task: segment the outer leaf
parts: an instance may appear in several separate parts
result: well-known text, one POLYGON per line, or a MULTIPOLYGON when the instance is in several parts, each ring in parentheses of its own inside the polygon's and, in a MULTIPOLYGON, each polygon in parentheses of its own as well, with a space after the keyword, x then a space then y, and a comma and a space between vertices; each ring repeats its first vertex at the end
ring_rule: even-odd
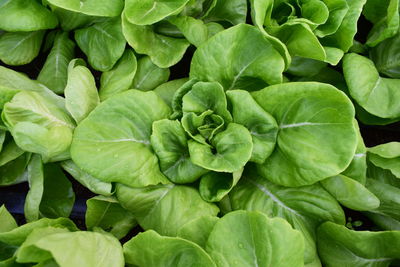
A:
POLYGON ((58 33, 55 38, 53 46, 46 60, 46 61, 37 78, 39 82, 45 85, 56 93, 59 94, 63 93, 64 89, 67 84, 67 75, 68 65, 70 61, 74 58, 74 54, 75 43, 70 40, 66 32, 58 33))
POLYGON ((78 0, 47 0, 50 4, 63 9, 75 12, 93 16, 110 17, 115 17, 120 15, 122 11, 124 3, 122 0, 109 1, 107 0, 88 0, 83 2, 78 0))
POLYGON ((109 71, 102 73, 100 81, 100 86, 99 95, 101 100, 103 101, 113 95, 127 90, 131 87, 137 68, 137 61, 135 55, 131 49, 127 49, 119 60, 113 68, 109 71))
POLYGON ((207 253, 199 246, 187 240, 176 237, 164 237, 151 230, 139 234, 129 241, 124 244, 124 253, 126 261, 129 264, 140 267, 150 266, 159 267, 178 267, 193 266, 193 265, 201 267, 215 267, 216 265, 207 253))
POLYGON ((90 64, 94 69, 101 71, 106 71, 110 70, 122 55, 125 49, 126 43, 125 39, 122 33, 121 22, 120 18, 111 19, 96 23, 86 28, 75 31, 75 39, 78 45, 87 56, 90 64))
POLYGON ((376 67, 379 72, 391 78, 400 79, 400 59, 398 50, 400 43, 400 34, 397 34, 392 38, 385 40, 375 47, 370 51, 370 58, 373 60, 376 67))
POLYGON ((78 266, 82 264, 89 267, 107 267, 111 266, 120 267, 124 266, 124 259, 121 245, 117 239, 112 236, 95 232, 73 232, 71 233, 59 233, 47 236, 39 240, 35 245, 40 248, 49 251, 57 263, 62 267, 73 266, 73 265, 78 266), (81 249, 83 247, 86 249, 81 249))
POLYGON ((23 65, 31 62, 35 58, 36 58, 40 50, 45 31, 35 31, 33 32, 11 32, 0 35, 0 60, 9 65, 23 65))
POLYGON ((248 92, 239 90, 233 90, 226 93, 228 98, 230 101, 232 108, 233 121, 246 127, 249 131, 252 137, 253 147, 252 155, 250 161, 262 164, 267 159, 272 152, 275 146, 278 130, 278 126, 274 118, 257 104, 257 103, 248 92))
POLYGON ((112 185, 113 184, 104 182, 94 177, 80 169, 72 160, 67 160, 69 161, 64 161, 60 163, 60 164, 64 170, 68 172, 72 177, 91 191, 97 194, 103 195, 106 196, 111 195, 113 192, 112 185))
POLYGON ((203 216, 189 222, 180 228, 178 232, 178 236, 185 239, 193 242, 197 244, 203 248, 205 248, 209 235, 214 227, 219 218, 215 216, 203 216))
POLYGON ((39 155, 34 155, 28 167, 28 178, 30 189, 26 197, 24 210, 25 216, 28 222, 37 220, 41 217, 48 217, 52 218, 63 217, 68 217, 71 213, 75 198, 71 183, 69 181, 62 172, 58 165, 52 164, 42 165, 41 159, 39 155))
POLYGON ((238 185, 234 188, 230 194, 230 202, 232 210, 249 210, 260 211, 271 217, 280 217, 286 219, 292 226, 303 234, 305 242, 304 263, 310 266, 318 266, 319 260, 316 249, 315 238, 315 227, 322 222, 327 220, 342 224, 344 224, 345 220, 344 212, 336 200, 325 190, 318 184, 294 188, 283 187, 272 183, 257 174, 249 174, 242 178, 238 185))
POLYGON ((136 224, 136 221, 133 215, 128 211, 122 208, 116 199, 112 197, 97 196, 87 200, 87 210, 85 216, 85 221, 86 227, 90 230, 96 227, 99 227, 112 234, 119 239, 123 238, 136 224))
POLYGON ((126 16, 130 23, 138 25, 150 25, 160 21, 165 18, 171 15, 174 15, 180 12, 189 1, 190 0, 130 0, 126 0, 124 12, 125 12, 126 16))
POLYGON ((354 210, 367 211, 378 208, 380 204, 379 199, 371 192, 360 183, 354 180, 343 175, 339 175, 337 176, 331 177, 321 181, 321 183, 325 189, 329 192, 343 205, 349 208, 354 210))
POLYGON ((12 230, 18 227, 18 226, 15 220, 11 214, 8 211, 4 205, 3 204, 0 208, 0 218, 2 222, 2 223, 0 227, 0 233, 7 232, 12 230))
POLYGON ((78 229, 74 223, 70 219, 66 218, 62 218, 52 219, 44 218, 37 221, 25 224, 19 227, 7 232, 0 233, 0 242, 11 245, 16 246, 21 246, 26 239, 28 235, 32 233, 32 231, 39 228, 51 226, 59 228, 63 228, 67 229, 71 231, 78 231, 78 229))
POLYGON ((205 81, 217 81, 223 86, 225 90, 236 89, 256 90, 264 87, 268 84, 280 83, 282 80, 282 75, 285 65, 284 61, 280 55, 273 47, 270 41, 256 28, 249 25, 242 24, 230 28, 219 33, 211 38, 195 52, 191 64, 190 77, 205 81))
POLYGON ((246 22, 247 8, 247 2, 244 0, 218 0, 215 6, 205 18, 208 21, 225 21, 229 22, 234 25, 246 22))
POLYGON ((166 185, 152 186, 144 188, 131 188, 118 184, 116 194, 121 205, 126 209, 132 212, 140 225, 144 230, 152 229, 163 235, 176 236, 180 228, 189 222, 203 216, 216 216, 219 210, 216 205, 204 201, 200 196, 196 189, 184 186, 166 185))
POLYGON ((147 91, 152 90, 161 84, 165 83, 169 79, 170 72, 168 68, 161 68, 154 64, 150 58, 151 57, 143 57, 138 60, 137 65, 137 71, 132 83, 132 88, 138 89, 143 91, 147 91))
POLYGON ((132 24, 128 21, 124 12, 122 15, 122 27, 123 33, 129 45, 138 53, 148 55, 154 63, 161 68, 166 68, 174 65, 181 60, 186 50, 190 44, 184 39, 179 39, 161 35, 154 32, 151 26, 143 26, 132 24))
POLYGON ((357 135, 353 125, 354 109, 349 99, 342 92, 330 85, 319 83, 289 83, 268 87, 252 94, 259 105, 276 119, 280 129, 278 134, 277 145, 269 158, 258 168, 266 178, 276 183, 287 186, 298 186, 312 184, 327 177, 336 175, 345 170, 354 156, 357 144, 357 135))
POLYGON ((390 170, 396 177, 400 177, 400 142, 391 142, 385 144, 379 145, 368 149, 368 159, 376 166, 385 169, 390 170))
POLYGON ((235 172, 241 169, 250 159, 253 148, 250 132, 243 126, 235 123, 230 123, 224 131, 216 135, 212 140, 212 148, 208 145, 199 143, 193 140, 189 140, 188 144, 191 161, 195 164, 206 169, 221 172, 235 172))
POLYGON ((31 153, 24 153, 24 151, 17 146, 11 137, 10 140, 5 144, 3 149, 0 154, 0 185, 4 186, 16 184, 27 181, 27 175, 26 168, 29 162, 31 153))
POLYGON ((172 103, 175 92, 184 84, 189 80, 186 78, 181 78, 183 79, 172 80, 162 84, 155 88, 154 91, 155 92, 164 100, 164 102, 168 104, 168 106, 172 107, 172 103))
POLYGON ((36 31, 38 30, 55 28, 58 24, 56 16, 43 6, 35 0, 12 0, 8 1, 2 1, 0 4, 0 29, 7 31, 13 32, 20 31, 36 31))
POLYGON ((65 88, 65 104, 68 111, 78 124, 85 118, 88 116, 88 115, 100 102, 94 78, 89 69, 84 66, 78 65, 76 59, 70 62, 68 69, 68 77, 67 84, 65 88))
POLYGON ((318 227, 318 249, 322 260, 325 266, 329 267, 332 266, 343 266, 356 267, 363 266, 380 267, 389 266, 392 261, 399 258, 400 252, 400 232, 396 231, 377 232, 361 231, 357 232, 348 229, 344 226, 333 224, 335 223, 327 222, 318 227))
POLYGON ((207 25, 202 21, 189 16, 179 16, 168 19, 168 21, 177 27, 179 30, 190 43, 197 47, 204 43, 209 37, 209 31, 207 25))
POLYGON ((13 96, 20 91, 24 90, 31 91, 43 91, 43 88, 35 81, 29 79, 26 75, 1 66, 0 67, 0 108, 3 109, 4 104, 12 99, 13 96))
POLYGON ((217 222, 207 241, 206 250, 215 261, 217 266, 280 266, 284 267, 295 266, 303 266, 304 241, 300 233, 292 228, 285 220, 278 218, 270 219, 265 215, 258 212, 240 211, 236 211, 226 215, 217 222))
POLYGON ((154 122, 152 127, 151 144, 160 161, 160 169, 169 179, 175 183, 189 183, 194 181, 207 172, 208 171, 192 163, 190 159, 186 134, 179 121, 173 121, 164 119, 154 122))
POLYGON ((105 182, 118 182, 137 187, 169 182, 160 172, 157 158, 150 146, 150 139, 152 122, 168 117, 170 113, 169 107, 153 92, 143 92, 135 90, 129 90, 108 99, 102 103, 76 128, 71 148, 71 156, 75 163, 86 172, 105 182))
POLYGON ((50 4, 50 7, 55 15, 57 16, 61 29, 67 32, 80 28, 88 26, 91 22, 92 24, 96 17, 94 17, 80 13, 61 8, 58 7, 50 4))
POLYGON ((400 117, 400 103, 392 100, 400 97, 400 91, 396 89, 400 85, 400 81, 396 79, 381 78, 372 61, 362 56, 352 53, 345 56, 343 63, 343 70, 350 94, 357 103, 368 112, 376 116, 383 118, 396 118, 400 117))
POLYGON ((16 95, 13 99, 4 106, 2 117, 7 126, 10 130, 18 146, 27 151, 41 154, 44 161, 65 159, 69 157, 69 148, 72 137, 72 132, 75 127, 71 117, 67 113, 64 106, 65 104, 64 99, 55 95, 50 91, 43 91, 42 93, 26 91, 22 91, 16 95))

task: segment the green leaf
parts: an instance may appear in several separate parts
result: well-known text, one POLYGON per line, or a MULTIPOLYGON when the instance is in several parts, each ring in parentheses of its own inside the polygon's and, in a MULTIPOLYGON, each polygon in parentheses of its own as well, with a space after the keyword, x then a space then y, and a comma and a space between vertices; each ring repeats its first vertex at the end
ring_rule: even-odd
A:
POLYGON ((80 169, 72 160, 67 160, 69 161, 64 161, 60 163, 61 167, 66 171, 76 180, 84 186, 94 193, 102 195, 107 196, 111 195, 113 192, 112 184, 104 182, 94 177, 80 169))
POLYGON ((169 16, 174 15, 180 12, 189 1, 190 0, 130 0, 126 0, 124 12, 126 16, 130 23, 138 25, 150 25, 160 21, 165 18, 169 16))
POLYGON ((257 104, 257 103, 248 92, 240 90, 233 90, 226 93, 231 105, 233 121, 246 127, 249 131, 252 137, 253 147, 252 155, 250 161, 262 164, 269 156, 272 152, 275 146, 278 130, 278 126, 274 118, 257 104))
POLYGON ((202 20, 199 20, 192 17, 186 16, 176 16, 178 17, 173 17, 168 19, 168 20, 171 24, 175 25, 188 41, 195 46, 198 47, 202 44, 209 38, 209 34, 208 29, 206 25, 202 20))
POLYGON ((323 264, 328 267, 339 266, 357 267, 359 266, 384 267, 389 266, 392 261, 400 257, 400 232, 396 231, 371 232, 367 231, 353 231, 348 229, 344 226, 333 224, 335 223, 327 222, 318 227, 318 248, 323 264))
POLYGON ((111 266, 120 267, 124 267, 124 259, 121 245, 117 239, 111 235, 94 232, 73 232, 69 233, 59 233, 43 237, 35 243, 37 247, 50 252, 56 262, 61 266, 78 266, 82 264, 89 267, 107 267, 111 266))
POLYGON ((100 102, 99 96, 97 90, 95 80, 89 69, 86 67, 78 64, 77 60, 74 60, 69 63, 68 68, 68 77, 67 84, 65 88, 65 104, 66 108, 75 120, 78 125, 100 102))
POLYGON ((243 210, 260 211, 271 217, 280 217, 285 219, 291 224, 293 228, 299 230, 303 235, 305 241, 304 262, 307 266, 318 266, 319 261, 315 242, 316 238, 315 234, 316 226, 327 220, 342 224, 345 224, 345 216, 343 211, 338 202, 325 190, 318 184, 307 186, 293 188, 280 186, 273 183, 255 173, 246 174, 234 188, 230 194, 230 203, 233 210, 243 210))
POLYGON ((174 121, 165 119, 154 122, 152 126, 152 130, 151 141, 152 147, 157 155, 160 162, 160 168, 164 175, 166 176, 175 183, 192 183, 208 171, 194 164, 193 164, 189 157, 189 153, 186 134, 179 121, 174 121))
POLYGON ((133 215, 128 211, 122 208, 118 201, 113 197, 96 196, 87 200, 86 204, 87 206, 87 210, 85 216, 85 222, 87 229, 91 230, 95 228, 95 227, 99 227, 108 232, 109 232, 119 239, 123 238, 136 224, 136 221, 133 215))
POLYGON ((0 154, 0 185, 3 186, 15 184, 27 181, 27 175, 26 168, 28 165, 30 158, 31 153, 26 153, 16 145, 11 136, 9 139, 7 135, 7 139, 0 154))
POLYGON ((351 209, 361 211, 367 211, 378 208, 380 204, 379 199, 371 192, 360 183, 346 176, 342 175, 339 175, 322 180, 321 183, 326 190, 333 196, 343 205, 351 209))
POLYGON ((363 11, 363 13, 367 19, 371 21, 374 24, 368 35, 367 45, 373 47, 381 42, 386 39, 392 37, 398 33, 399 26, 400 22, 399 13, 399 2, 395 0, 386 0, 382 1, 371 0, 367 1, 363 11))
POLYGON ((0 233, 0 242, 11 245, 16 246, 21 246, 26 239, 28 235, 32 233, 36 229, 50 226, 54 227, 67 229, 71 231, 78 231, 78 229, 74 223, 70 219, 66 218, 61 218, 53 219, 43 218, 38 221, 27 223, 19 227, 7 232, 0 233))
POLYGON ((343 71, 351 97, 365 110, 373 115, 383 118, 396 118, 400 117, 400 103, 392 100, 400 97, 400 91, 396 89, 400 85, 400 80, 379 77, 379 74, 372 61, 365 57, 353 53, 345 55, 343 63, 343 71))
POLYGON ((74 58, 75 43, 71 41, 68 37, 68 33, 64 32, 60 32, 56 34, 53 46, 46 60, 46 61, 37 78, 38 81, 56 93, 59 94, 63 93, 64 89, 67 84, 67 79, 68 65, 70 61, 74 58))
POLYGON ((176 91, 184 84, 188 81, 188 78, 182 78, 180 79, 172 80, 162 84, 155 88, 153 91, 157 93, 164 101, 168 106, 172 107, 173 98, 176 91))
POLYGON ((320 24, 316 30, 316 35, 319 37, 323 37, 328 35, 333 34, 338 30, 342 23, 349 9, 349 4, 348 6, 347 0, 330 0, 328 1, 323 1, 329 11, 329 16, 326 22, 322 24, 320 24))
POLYGON ((383 74, 390 78, 400 79, 400 59, 399 55, 400 35, 399 33, 392 38, 386 40, 382 42, 378 45, 370 50, 370 58, 374 63, 378 71, 383 74))
POLYGON ((13 99, 4 106, 2 117, 14 138, 18 146, 27 151, 41 154, 44 162, 67 159, 69 156, 69 148, 72 138, 72 133, 74 129, 74 122, 65 109, 65 103, 64 99, 56 95, 49 90, 40 93, 31 91, 22 91, 15 95, 13 99))
POLYGON ((368 149, 368 160, 378 167, 385 169, 390 170, 395 176, 400 178, 400 142, 390 142, 388 143, 379 145, 368 149))
POLYGON ((71 184, 58 165, 52 163, 50 164, 43 165, 39 155, 34 155, 29 163, 27 172, 30 189, 25 200, 24 213, 27 221, 29 222, 37 220, 42 217, 56 218, 59 217, 68 217, 72 210, 75 199, 75 196, 71 184))
POLYGON ((207 241, 206 250, 211 256, 219 267, 226 266, 280 266, 284 267, 295 266, 303 266, 304 241, 300 233, 292 228, 286 221, 280 218, 275 218, 271 219, 262 213, 251 211, 236 211, 228 214, 221 218, 215 225, 207 241))
POLYGON ((205 248, 209 235, 214 227, 219 218, 215 216, 202 216, 204 217, 199 217, 187 223, 180 228, 178 232, 178 237, 180 237, 193 242, 197 244, 203 248, 205 248))
POLYGON ((116 195, 122 207, 132 212, 141 227, 145 230, 152 229, 163 235, 172 236, 176 236, 180 228, 189 222, 203 216, 216 216, 219 210, 216 205, 207 202, 202 199, 196 189, 189 187, 170 184, 166 185, 151 186, 143 188, 131 188, 117 183, 117 188, 116 195))
POLYGON ((58 23, 56 16, 49 10, 43 6, 36 0, 11 0, 7 1, 2 1, 0 4, 0 29, 7 31, 13 32, 22 31, 35 31, 45 29, 51 29, 56 27, 58 23))
POLYGON ((137 70, 137 61, 134 53, 131 49, 127 49, 119 60, 114 66, 111 70, 102 73, 100 81, 100 87, 99 94, 101 101, 103 101, 113 95, 130 89, 137 70))
POLYGON ((122 55, 125 49, 126 41, 122 33, 121 22, 120 18, 115 18, 96 23, 86 28, 80 29, 75 31, 75 40, 82 51, 87 55, 90 65, 95 69, 101 71, 110 71, 114 65, 122 55))
POLYGON ((143 26, 130 23, 127 19, 124 12, 122 15, 122 30, 126 40, 131 47, 138 53, 148 55, 154 63, 161 68, 166 68, 176 64, 181 60, 187 48, 189 47, 190 43, 184 39, 174 38, 158 34, 154 31, 152 26, 143 26))
POLYGON ((357 133, 353 125, 354 111, 352 104, 345 94, 328 84, 309 82, 307 83, 289 83, 271 86, 252 94, 255 99, 261 107, 275 118, 279 126, 279 130, 276 147, 264 164, 258 166, 259 171, 267 178, 275 183, 287 186, 298 186, 312 184, 325 178, 339 174, 346 169, 354 156, 357 144, 357 133))
POLYGON ((115 17, 120 15, 122 11, 124 4, 123 0, 116 0, 112 1, 104 0, 88 0, 84 1, 74 0, 45 0, 49 3, 54 6, 67 10, 92 16, 109 17, 115 17))
POLYGON ((335 33, 325 37, 322 40, 322 44, 326 46, 330 46, 334 47, 339 48, 345 52, 349 50, 353 44, 353 40, 355 35, 357 31, 357 22, 361 14, 362 9, 367 0, 346 0, 348 5, 348 11, 344 17, 342 22, 340 26, 335 33))
POLYGON ((208 254, 200 247, 194 243, 184 239, 176 237, 164 237, 151 230, 141 233, 140 233, 129 241, 124 244, 124 252, 126 263, 141 267, 149 266, 158 267, 183 267, 188 266, 209 267, 215 267, 216 265, 208 254))
POLYGON ((132 88, 141 90, 146 91, 152 90, 158 86, 164 83, 168 80, 170 74, 170 70, 167 68, 161 68, 156 65, 152 62, 151 58, 146 56, 139 59, 137 63, 137 70, 132 83, 132 88))
POLYGON ((4 67, 0 65, 0 109, 3 109, 4 104, 12 99, 12 97, 20 91, 39 91, 37 92, 43 91, 43 88, 35 81, 29 79, 26 75, 4 67))
POLYGON ((2 222, 1 226, 0 227, 0 233, 7 232, 12 230, 18 227, 18 226, 15 220, 12 215, 11 215, 3 204, 0 208, 0 219, 2 222))
POLYGON ((227 195, 238 182, 242 175, 243 169, 238 170, 232 173, 210 172, 202 176, 200 182, 199 186, 199 190, 201 197, 205 200, 209 202, 217 202, 227 195))
POLYGON ((240 24, 223 31, 215 35, 195 51, 191 65, 190 78, 206 81, 217 81, 223 86, 225 90, 236 89, 243 89, 251 91, 263 88, 268 84, 273 84, 282 82, 282 73, 285 67, 285 62, 279 53, 268 39, 256 28, 252 26, 244 24, 240 24))
POLYGON ((136 90, 130 90, 109 98, 92 111, 86 119, 81 122, 75 130, 71 150, 72 159, 82 170, 105 182, 118 182, 137 187, 161 183, 168 183, 168 181, 160 171, 157 158, 150 145, 150 138, 153 122, 168 117, 170 113, 169 107, 153 92, 144 92, 136 90))
POLYGON ((50 4, 51 5, 49 5, 53 13, 57 16, 60 26, 62 30, 67 32, 80 28, 88 26, 95 21, 96 17, 89 16, 82 13, 79 13, 58 7, 50 4))
POLYGON ((208 15, 205 18, 206 21, 226 21, 234 25, 246 22, 247 8, 247 0, 217 0, 214 8, 212 8, 208 15))
POLYGON ((192 140, 188 140, 189 152, 191 160, 194 164, 209 170, 221 172, 235 172, 241 169, 250 159, 253 148, 251 133, 242 125, 234 123, 230 123, 225 130, 215 135, 211 142, 213 147, 211 147, 207 144, 202 144, 192 140))
POLYGON ((39 53, 42 42, 45 32, 43 31, 35 31, 33 32, 10 32, 0 35, 0 60, 9 65, 22 65, 30 63, 39 53))

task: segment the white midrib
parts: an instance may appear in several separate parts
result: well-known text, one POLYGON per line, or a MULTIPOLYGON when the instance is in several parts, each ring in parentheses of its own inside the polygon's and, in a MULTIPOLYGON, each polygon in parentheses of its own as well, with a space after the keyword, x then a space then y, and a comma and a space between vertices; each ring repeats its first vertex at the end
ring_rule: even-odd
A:
POLYGON ((82 141, 91 141, 99 143, 113 143, 126 142, 130 142, 141 143, 146 145, 150 145, 150 142, 146 140, 140 140, 133 138, 120 138, 122 139, 105 140, 92 140, 79 139, 82 141))
POLYGON ((14 50, 15 49, 19 46, 24 42, 30 38, 34 35, 38 33, 36 32, 32 32, 32 33, 28 35, 23 38, 13 46, 10 50, 14 50))
POLYGON ((323 123, 305 122, 298 122, 300 123, 287 124, 283 124, 279 125, 279 127, 280 129, 291 128, 306 126, 314 126, 331 125, 339 125, 344 123, 323 123))
POLYGON ((146 16, 154 10, 155 10, 155 9, 157 5, 157 1, 154 1, 153 6, 146 12, 142 15, 142 18, 146 17, 146 16))
POLYGON ((151 209, 148 213, 146 217, 151 216, 153 211, 155 210, 157 206, 164 197, 175 187, 174 183, 173 185, 166 185, 167 189, 157 200, 154 204, 151 209))
POLYGON ((271 200, 277 204, 279 206, 283 208, 300 217, 304 217, 296 211, 291 208, 287 206, 279 199, 273 194, 265 187, 262 185, 258 183, 253 180, 249 179, 250 184, 251 183, 258 188, 258 189, 271 198, 271 200))
POLYGON ((233 89, 237 81, 246 69, 253 63, 258 59, 256 58, 254 59, 247 64, 239 71, 237 75, 235 75, 230 87, 229 87, 228 91, 229 90, 233 89))
POLYGON ((95 24, 94 23, 93 28, 97 30, 111 39, 114 39, 112 40, 118 41, 115 37, 111 35, 106 31, 99 27, 99 26, 95 24))

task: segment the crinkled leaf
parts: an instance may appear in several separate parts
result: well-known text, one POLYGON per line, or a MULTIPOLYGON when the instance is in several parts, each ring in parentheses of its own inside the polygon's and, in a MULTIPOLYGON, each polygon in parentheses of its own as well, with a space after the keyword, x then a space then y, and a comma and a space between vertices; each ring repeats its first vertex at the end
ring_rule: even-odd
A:
POLYGON ((243 169, 238 170, 232 173, 214 172, 210 172, 202 176, 200 182, 199 186, 199 190, 201 197, 205 200, 209 202, 217 202, 227 195, 238 182, 242 175, 243 169))
POLYGON ((126 41, 122 33, 121 22, 120 18, 115 18, 96 23, 86 28, 80 29, 75 31, 75 40, 82 51, 87 55, 90 65, 95 69, 101 71, 106 71, 110 70, 122 55, 125 49, 126 41))
POLYGON ((68 67, 69 62, 74 58, 75 43, 70 40, 66 32, 59 32, 56 36, 51 50, 42 69, 41 70, 37 78, 38 81, 43 84, 56 93, 59 94, 63 93, 66 85, 67 85, 68 67))
POLYGON ((169 179, 175 183, 188 183, 193 182, 208 171, 194 164, 190 160, 189 154, 186 134, 179 121, 165 120, 153 122, 151 140, 152 147, 157 155, 160 162, 160 169, 169 179))
POLYGON ((105 182, 118 182, 137 187, 161 183, 168 183, 166 177, 160 172, 157 158, 150 145, 150 138, 153 122, 168 117, 170 113, 169 107, 153 92, 144 92, 136 90, 130 90, 114 96, 106 100, 90 113, 88 117, 79 124, 75 131, 71 149, 71 156, 75 163, 84 171, 105 182))
POLYGON ((193 140, 189 140, 188 144, 191 161, 195 164, 206 169, 221 172, 234 172, 240 170, 250 159, 253 148, 252 138, 250 132, 242 125, 234 123, 230 123, 225 130, 215 135, 211 142, 212 147, 206 144, 199 143, 193 140))
POLYGON ((217 0, 215 7, 213 7, 205 18, 206 21, 226 21, 234 25, 246 22, 247 8, 247 0, 217 0))
POLYGON ((246 127, 249 131, 252 137, 253 147, 252 155, 250 161, 262 164, 269 156, 272 152, 275 146, 278 130, 278 126, 274 118, 257 104, 257 103, 248 92, 239 90, 233 90, 226 93, 231 105, 233 121, 246 127))
POLYGON ((0 35, 0 60, 9 65, 22 65, 30 63, 39 53, 42 42, 45 32, 43 31, 35 31, 33 32, 10 32, 0 35))
POLYGON ((353 124, 354 110, 352 104, 345 94, 328 84, 309 82, 307 83, 289 83, 271 86, 252 94, 260 106, 275 118, 279 126, 279 130, 276 147, 264 164, 258 165, 258 169, 270 180, 276 183, 287 186, 298 186, 310 184, 338 174, 345 170, 354 156, 357 144, 357 133, 353 124))
POLYGON ((100 81, 100 86, 99 95, 101 100, 103 101, 113 95, 130 89, 137 70, 137 61, 135 55, 131 49, 127 49, 119 60, 111 70, 102 73, 100 81))

